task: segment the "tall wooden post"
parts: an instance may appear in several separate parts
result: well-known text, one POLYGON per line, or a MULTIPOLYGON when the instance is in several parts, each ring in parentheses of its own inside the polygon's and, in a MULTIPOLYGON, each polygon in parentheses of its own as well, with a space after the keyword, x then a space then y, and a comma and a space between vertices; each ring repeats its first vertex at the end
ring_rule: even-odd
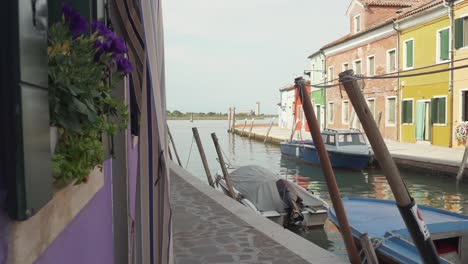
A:
POLYGON ((226 184, 228 188, 229 195, 234 199, 236 199, 236 197, 231 180, 228 170, 227 170, 223 155, 221 149, 219 145, 218 139, 215 133, 212 133, 211 136, 217 153, 221 168, 226 184))
POLYGON ((167 129, 169 137, 173 147, 174 153, 176 157, 177 161, 180 167, 181 166, 182 168, 182 165, 177 151, 176 148, 172 135, 170 131, 169 126, 167 126, 167 129))
POLYGON ((206 157, 203 146, 200 139, 198 131, 199 130, 195 127, 192 128, 193 133, 201 158, 203 166, 205 170, 207 178, 209 185, 213 187, 214 189, 214 182, 212 178, 211 174, 206 157))
POLYGON ((232 112, 232 120, 231 133, 235 133, 235 127, 236 119, 235 115, 236 113, 236 109, 237 108, 233 107, 232 112))
POLYGON ((231 132, 231 118, 232 110, 230 107, 228 110, 228 132, 231 132))
POLYGON ((376 157, 390 186, 403 219, 412 238, 419 251, 424 263, 441 263, 428 229, 421 216, 417 205, 407 189, 405 184, 395 163, 392 158, 388 149, 373 117, 362 93, 360 86, 354 77, 354 70, 349 70, 339 74, 340 82, 344 87, 353 106, 364 130, 372 147, 376 157))
POLYGON ((241 136, 244 136, 244 132, 247 125, 247 119, 246 117, 244 124, 241 134, 241 136))
POLYGON ((306 90, 306 85, 303 77, 295 78, 295 84, 299 92, 299 98, 301 98, 302 103, 305 116, 307 120, 316 150, 319 156, 320 165, 324 175, 334 210, 336 214, 342 236, 347 250, 348 256, 352 264, 360 264, 360 259, 352 234, 344 208, 339 190, 329 157, 323 140, 318 121, 311 103, 310 97, 306 90))
POLYGON ((269 127, 267 131, 267 133, 264 140, 264 142, 265 144, 268 138, 274 122, 274 120, 272 120, 269 127))
POLYGON ((465 149, 462 161, 460 165, 459 171, 458 171, 456 179, 458 184, 461 180, 466 166, 466 164, 468 157, 468 139, 466 139, 466 142, 465 149))
POLYGON ((252 117, 251 125, 248 136, 249 140, 251 137, 251 135, 254 124, 255 119, 253 118, 252 117))

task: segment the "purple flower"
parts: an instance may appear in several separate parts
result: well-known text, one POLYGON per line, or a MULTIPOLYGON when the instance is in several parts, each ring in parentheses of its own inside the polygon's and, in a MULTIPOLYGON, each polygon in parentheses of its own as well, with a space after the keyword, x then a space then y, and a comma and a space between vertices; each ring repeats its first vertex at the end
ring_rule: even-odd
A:
POLYGON ((68 4, 67 3, 63 3, 62 8, 62 12, 64 16, 65 20, 68 24, 69 28, 72 33, 73 38, 76 38, 86 32, 88 26, 86 21, 84 17, 82 16, 68 4))
POLYGON ((128 52, 128 50, 125 44, 125 42, 121 37, 117 36, 114 33, 115 37, 112 40, 111 47, 111 51, 115 53, 116 54, 123 54, 128 52))
POLYGON ((92 24, 92 31, 93 33, 98 32, 98 35, 102 36, 107 38, 109 35, 113 34, 113 33, 106 25, 99 21, 93 21, 92 24))
POLYGON ((102 42, 98 40, 96 40, 93 46, 96 51, 94 60, 98 62, 103 53, 109 52, 111 47, 111 43, 107 41, 102 42))
POLYGON ((132 72, 133 69, 132 68, 131 62, 127 59, 123 57, 118 57, 115 59, 115 63, 116 61, 118 71, 122 72, 127 74, 132 72))

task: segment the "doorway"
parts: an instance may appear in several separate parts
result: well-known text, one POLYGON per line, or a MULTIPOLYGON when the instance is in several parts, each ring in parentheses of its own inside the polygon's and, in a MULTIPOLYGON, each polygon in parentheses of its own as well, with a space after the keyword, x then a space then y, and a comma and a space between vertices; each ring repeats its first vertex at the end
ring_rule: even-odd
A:
POLYGON ((431 114, 430 107, 430 100, 418 100, 416 106, 416 141, 423 142, 430 142, 431 138, 431 125, 430 121, 431 119, 430 112, 431 114))
POLYGON ((316 112, 318 123, 320 126, 320 130, 322 131, 324 127, 324 114, 323 107, 320 105, 316 105, 316 112))

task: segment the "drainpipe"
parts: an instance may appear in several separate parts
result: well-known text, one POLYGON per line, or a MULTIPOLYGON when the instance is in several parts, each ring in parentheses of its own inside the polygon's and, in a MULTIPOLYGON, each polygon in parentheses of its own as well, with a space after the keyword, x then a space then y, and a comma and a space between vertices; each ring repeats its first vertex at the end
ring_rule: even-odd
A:
POLYGON ((454 80, 454 69, 453 71, 454 63, 454 55, 455 49, 454 45, 455 41, 454 18, 454 7, 453 9, 454 1, 452 0, 447 3, 448 5, 448 9, 450 24, 450 52, 449 50, 450 58, 450 67, 451 69, 449 73, 449 89, 450 107, 449 116, 450 120, 449 125, 450 134, 449 139, 449 147, 453 147, 453 111, 454 109, 453 104, 454 100, 453 96, 454 80))
MULTIPOLYGON (((327 120, 328 114, 328 108, 327 97, 327 93, 325 88, 323 88, 324 96, 324 129, 328 128, 327 127, 328 119, 327 120)), ((323 73, 321 74, 325 77, 322 81, 323 84, 326 80, 326 57, 324 52, 322 48, 320 51, 323 57, 323 60, 324 62, 322 66, 323 73)))
POLYGON ((400 32, 398 28, 398 24, 395 19, 392 25, 397 34, 397 45, 395 54, 397 63, 396 61, 397 74, 398 78, 397 79, 397 93, 398 91, 397 98, 398 98, 397 103, 397 117, 396 121, 397 135, 397 141, 401 141, 401 136, 400 138, 401 130, 401 119, 401 110, 400 112, 401 105, 400 105, 402 98, 402 94, 399 75, 400 75, 400 32))

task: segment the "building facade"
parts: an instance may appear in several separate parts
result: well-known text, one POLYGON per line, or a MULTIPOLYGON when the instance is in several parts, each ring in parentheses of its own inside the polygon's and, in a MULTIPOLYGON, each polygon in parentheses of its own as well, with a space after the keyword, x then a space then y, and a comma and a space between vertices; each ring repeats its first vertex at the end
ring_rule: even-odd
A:
POLYGON ((451 146, 451 95, 449 82, 450 42, 451 31, 448 8, 440 1, 435 1, 427 4, 399 18, 396 23, 400 33, 400 65, 399 70, 401 71, 400 86, 401 105, 400 109, 401 115, 401 141, 411 143, 424 143, 447 147, 451 146), (419 76, 403 77, 409 74, 425 73, 438 70, 447 70, 436 74, 426 74, 419 76))
MULTIPOLYGON (((452 142, 453 147, 462 147, 466 144, 463 140, 459 140, 456 135, 456 128, 463 123, 468 121, 468 83, 466 79, 468 75, 468 68, 453 70, 453 109, 452 142)), ((464 59, 468 57, 468 1, 456 1, 454 8, 454 16, 453 27, 454 31, 452 35, 454 40, 452 44, 454 49, 454 66, 457 67, 464 65, 467 63, 464 59)))
POLYGON ((296 105, 295 107, 296 90, 294 86, 290 86, 279 89, 280 93, 279 114, 278 127, 283 128, 292 129, 294 124, 295 113, 296 105))
MULTIPOLYGON (((311 65, 310 78, 311 85, 320 85, 324 83, 326 74, 325 69, 325 56, 322 51, 318 51, 310 56, 309 57, 311 65)), ((323 130, 326 126, 326 90, 322 88, 311 88, 311 92, 310 95, 314 109, 316 113, 317 118, 320 125, 320 129, 323 130)))

